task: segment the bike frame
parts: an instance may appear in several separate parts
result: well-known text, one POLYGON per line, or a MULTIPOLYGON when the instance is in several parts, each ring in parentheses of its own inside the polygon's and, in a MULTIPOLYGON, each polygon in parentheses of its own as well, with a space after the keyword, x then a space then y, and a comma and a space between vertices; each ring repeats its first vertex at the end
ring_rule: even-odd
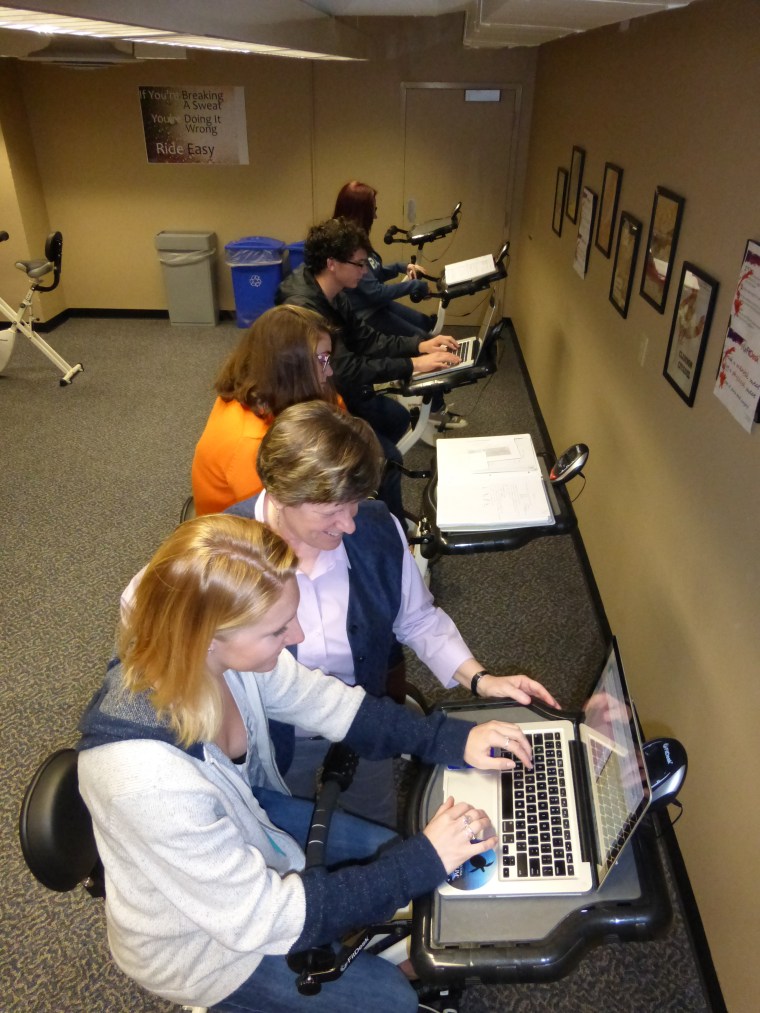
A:
MULTIPOLYGON (((40 279, 56 269, 56 264, 49 260, 34 262, 18 262, 16 266, 25 271, 30 279, 31 284, 17 311, 0 296, 0 312, 11 324, 10 328, 0 330, 0 372, 4 369, 11 357, 14 349, 16 336, 19 332, 24 336, 56 366, 63 374, 59 381, 60 386, 67 386, 78 373, 84 371, 81 362, 72 366, 33 329, 32 299, 37 291, 49 291, 57 285, 57 274, 53 286, 45 287, 40 285, 40 279)), ((8 238, 6 233, 0 233, 0 242, 8 238)))

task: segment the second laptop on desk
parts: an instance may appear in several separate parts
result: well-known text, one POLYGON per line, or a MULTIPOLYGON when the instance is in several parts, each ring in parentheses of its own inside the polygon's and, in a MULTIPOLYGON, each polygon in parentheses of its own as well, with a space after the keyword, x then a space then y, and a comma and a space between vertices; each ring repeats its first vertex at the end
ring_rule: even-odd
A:
POLYGON ((545 482, 530 434, 442 439, 436 442, 437 468, 438 472, 436 522, 440 531, 471 532, 555 524, 555 518, 548 499, 545 482))
POLYGON ((458 354, 461 361, 455 365, 445 367, 425 373, 413 374, 412 383, 419 381, 423 382, 437 379, 478 364, 485 354, 492 340, 498 336, 501 322, 497 316, 496 300, 492 297, 486 310, 477 335, 473 335, 457 340, 458 354))

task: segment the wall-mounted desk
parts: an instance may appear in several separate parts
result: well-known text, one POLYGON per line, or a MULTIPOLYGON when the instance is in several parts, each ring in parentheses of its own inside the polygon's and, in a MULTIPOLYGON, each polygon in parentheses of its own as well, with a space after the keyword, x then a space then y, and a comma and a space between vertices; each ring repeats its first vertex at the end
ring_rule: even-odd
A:
MULTIPOLYGON (((436 892, 414 901, 410 957, 423 979, 440 985, 550 981, 566 976, 591 947, 610 941, 641 941, 653 939, 669 925, 672 916, 657 837, 659 816, 648 814, 600 889, 578 896, 492 898, 443 897, 436 892)), ((423 769, 410 795, 408 832, 416 832, 426 824, 443 800, 443 767, 423 769)), ((442 710, 468 720, 536 721, 535 715, 524 707, 507 703, 473 704, 444 704, 442 710)))
POLYGON ((576 528, 577 522, 569 496, 564 486, 554 486, 549 482, 546 455, 538 454, 539 462, 545 482, 548 499, 554 518, 554 523, 549 525, 527 526, 468 532, 442 532, 437 524, 437 473, 434 457, 431 476, 424 489, 418 539, 414 539, 423 558, 431 560, 443 555, 467 554, 518 549, 536 538, 568 534, 576 528))

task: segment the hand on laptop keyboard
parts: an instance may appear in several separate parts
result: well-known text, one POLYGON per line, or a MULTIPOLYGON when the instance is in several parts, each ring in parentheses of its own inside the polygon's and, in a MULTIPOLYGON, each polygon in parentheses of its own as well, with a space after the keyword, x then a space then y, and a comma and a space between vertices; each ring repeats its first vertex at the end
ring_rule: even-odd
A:
POLYGON ((418 346, 418 354, 422 355, 440 351, 448 351, 456 354, 458 350, 458 342, 451 336, 441 334, 421 341, 418 346))
POLYGON ((456 353, 446 350, 439 350, 416 356, 411 359, 413 374, 423 374, 432 372, 452 366, 457 365, 460 360, 456 353))
POLYGON ((517 759, 528 768, 532 769, 532 756, 530 744, 521 728, 517 724, 493 720, 475 726, 469 734, 464 753, 465 762, 479 769, 509 770, 515 767, 517 759), (495 750, 506 750, 514 759, 493 754, 495 750))

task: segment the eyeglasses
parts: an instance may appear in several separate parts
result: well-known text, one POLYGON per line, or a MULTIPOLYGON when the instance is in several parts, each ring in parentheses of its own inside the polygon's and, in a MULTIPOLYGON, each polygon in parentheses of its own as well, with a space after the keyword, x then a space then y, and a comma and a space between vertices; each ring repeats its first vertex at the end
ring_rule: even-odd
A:
POLYGON ((340 262, 346 264, 357 267, 363 270, 369 267, 369 260, 365 258, 361 260, 356 261, 352 260, 345 260, 340 262))
POLYGON ((317 359, 321 365, 325 374, 330 363, 331 355, 330 353, 315 353, 317 359))

